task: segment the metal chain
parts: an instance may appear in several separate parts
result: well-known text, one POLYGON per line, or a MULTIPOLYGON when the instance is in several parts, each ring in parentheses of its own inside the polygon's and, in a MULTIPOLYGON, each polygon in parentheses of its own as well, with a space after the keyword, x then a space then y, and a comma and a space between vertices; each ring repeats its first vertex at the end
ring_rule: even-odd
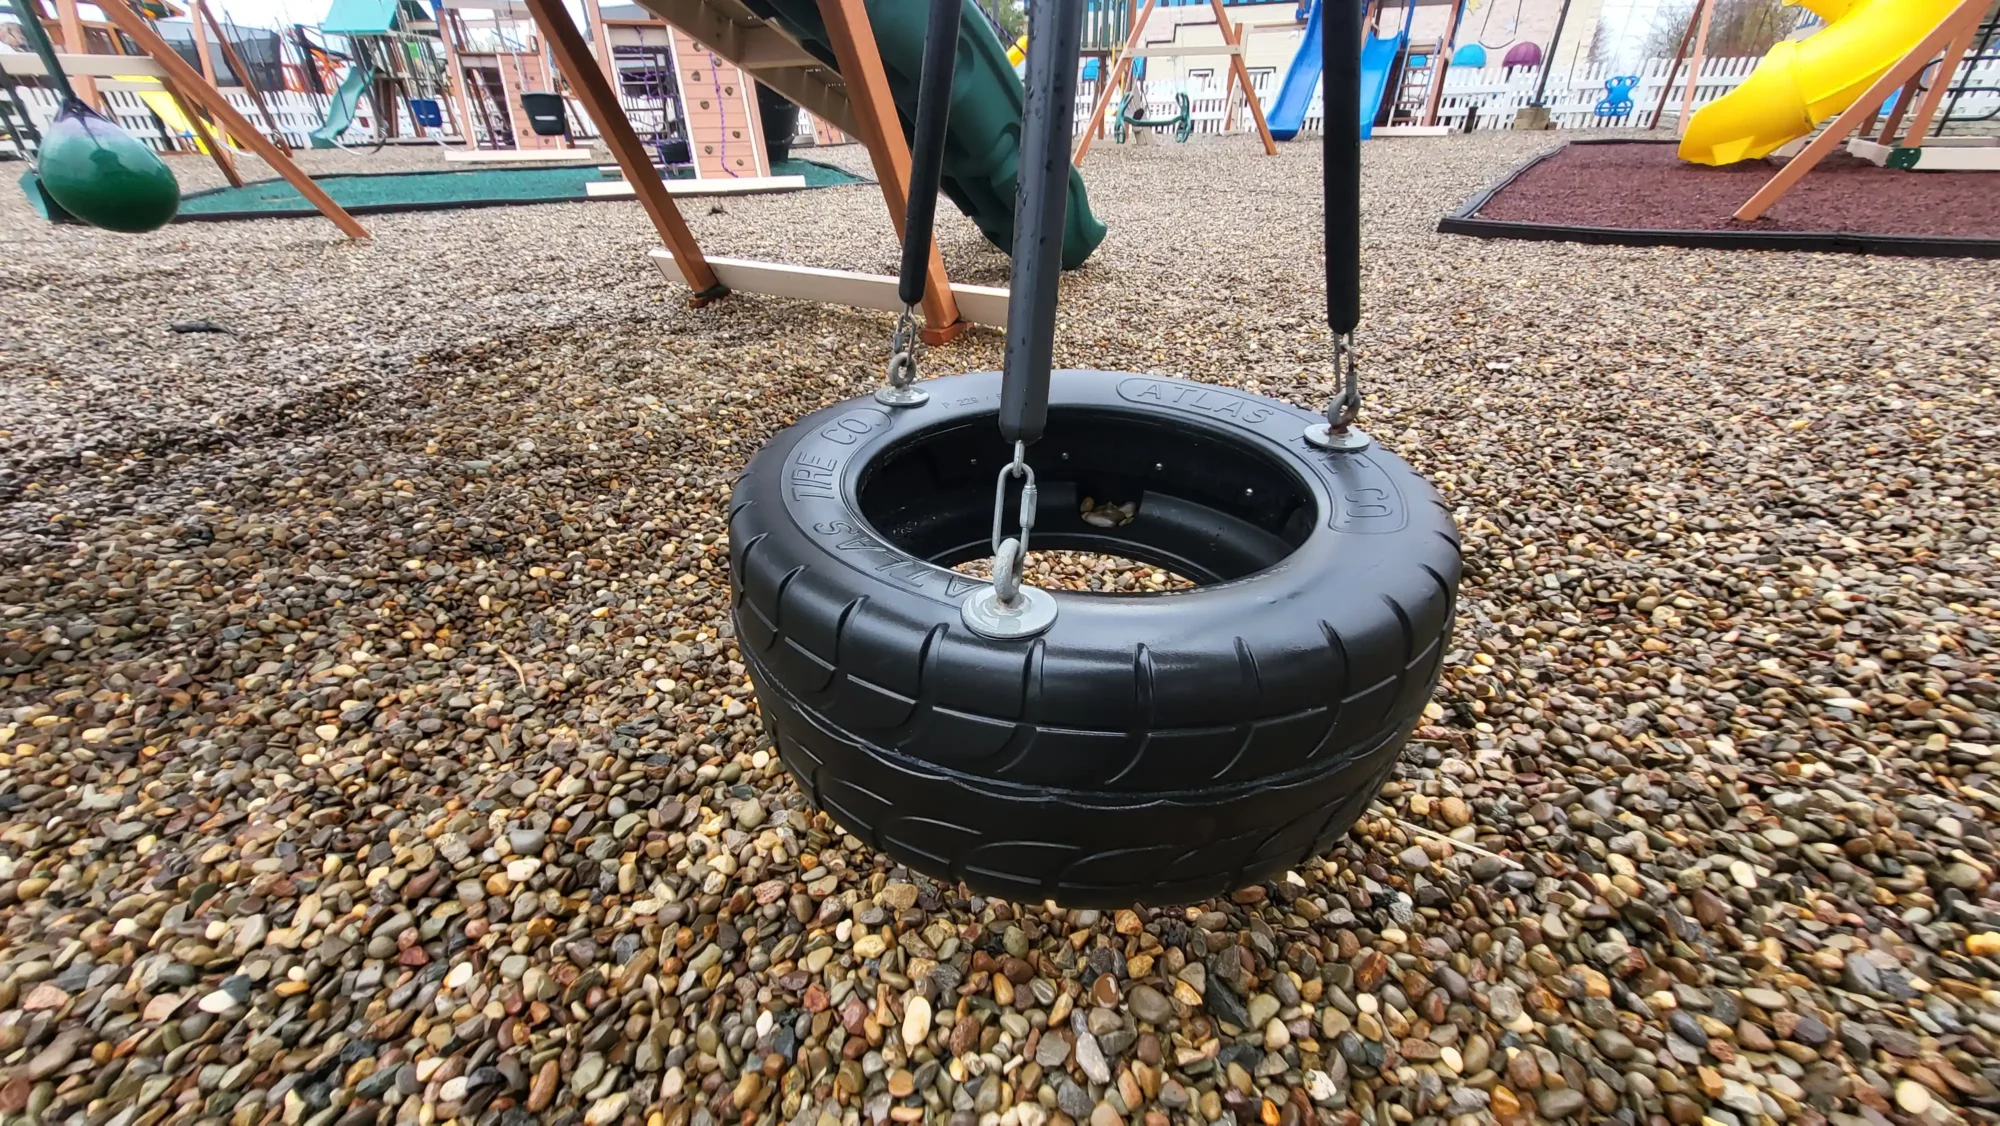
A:
POLYGON ((1345 429, 1358 419, 1362 403, 1358 380, 1358 359, 1354 346, 1352 334, 1344 333, 1335 337, 1335 367, 1337 379, 1344 380, 1340 392, 1329 404, 1326 411, 1329 425, 1337 430, 1345 429))
POLYGON ((1025 461, 1025 443, 1015 442, 1013 462, 1001 467, 997 479, 991 538, 991 547, 994 554, 993 571, 993 591, 1002 605, 1010 607, 1016 605, 1019 599, 1029 542, 1036 516, 1038 488, 1034 471, 1025 461), (1003 539, 1007 486, 1010 478, 1024 479, 1017 511, 1018 537, 1003 539))
POLYGON ((1358 419, 1363 401, 1359 387, 1357 354, 1351 333, 1336 333, 1334 344, 1336 378, 1341 386, 1326 408, 1326 422, 1307 428, 1304 437, 1309 444, 1323 449, 1352 451, 1366 448, 1370 443, 1369 437, 1353 425, 1358 419))
POLYGON ((875 397, 882 404, 894 407, 907 407, 920 405, 928 400, 928 392, 913 386, 918 377, 917 350, 921 342, 921 334, 917 331, 916 310, 906 304, 899 316, 890 344, 891 354, 887 365, 885 386, 877 390, 875 397))

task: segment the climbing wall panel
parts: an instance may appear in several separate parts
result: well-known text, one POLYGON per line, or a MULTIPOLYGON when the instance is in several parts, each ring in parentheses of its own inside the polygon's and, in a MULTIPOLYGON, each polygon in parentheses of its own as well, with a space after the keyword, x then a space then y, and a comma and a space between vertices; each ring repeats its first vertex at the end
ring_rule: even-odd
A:
POLYGON ((562 136, 540 136, 534 133, 519 95, 525 92, 546 92, 554 89, 545 59, 539 54, 505 54, 496 57, 497 69, 501 77, 507 101, 506 109, 517 149, 547 149, 567 147, 568 141, 562 136))
POLYGON ((720 58, 679 28, 672 28, 675 70, 679 78, 697 176, 703 180, 770 176, 762 138, 753 80, 734 65, 720 58))

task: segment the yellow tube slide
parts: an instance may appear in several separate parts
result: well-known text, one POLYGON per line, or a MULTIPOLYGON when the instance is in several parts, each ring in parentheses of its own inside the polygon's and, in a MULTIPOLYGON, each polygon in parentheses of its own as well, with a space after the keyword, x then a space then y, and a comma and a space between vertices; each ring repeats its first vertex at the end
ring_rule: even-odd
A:
POLYGON ((1022 34, 1014 45, 1008 48, 1007 56, 1011 65, 1018 69, 1023 65, 1029 36, 1022 34))
POLYGON ((1719 165, 1762 158, 1792 140, 1809 134, 1819 122, 1843 112, 1956 8, 1955 0, 1803 0, 1804 5, 1827 22, 1825 27, 1803 40, 1781 42, 1771 50, 1742 85, 1693 114, 1679 148, 1679 157, 1693 163, 1719 165))
MULTIPOLYGON (((174 135, 191 142, 198 151, 207 154, 208 148, 192 125, 180 111, 178 103, 163 87, 154 82, 151 88, 137 91, 144 103, 174 135)), ((118 80, 139 83, 149 82, 146 78, 120 76, 118 80)))

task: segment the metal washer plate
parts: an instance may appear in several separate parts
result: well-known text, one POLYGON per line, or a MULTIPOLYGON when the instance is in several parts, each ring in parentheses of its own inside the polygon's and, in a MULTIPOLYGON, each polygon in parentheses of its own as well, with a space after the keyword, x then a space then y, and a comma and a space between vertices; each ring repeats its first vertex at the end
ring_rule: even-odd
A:
POLYGON ((982 637, 999 640, 1011 640, 1035 636, 1051 628, 1057 616, 1057 604, 1050 594, 1036 587, 1022 585, 1016 606, 1009 607, 1001 603, 990 584, 971 592, 962 603, 962 617, 966 627, 982 637))

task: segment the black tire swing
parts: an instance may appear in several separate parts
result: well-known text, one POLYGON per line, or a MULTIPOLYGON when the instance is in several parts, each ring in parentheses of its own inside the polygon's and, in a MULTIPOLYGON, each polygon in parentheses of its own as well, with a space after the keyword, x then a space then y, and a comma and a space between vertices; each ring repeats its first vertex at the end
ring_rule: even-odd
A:
POLYGON ((1350 336, 1359 319, 1358 5, 1323 23, 1328 92, 1325 179, 1328 309, 1343 386, 1325 417, 1242 391, 1135 373, 1050 369, 1082 2, 1033 4, 1005 369, 915 383, 911 335, 931 232, 959 3, 933 0, 913 145, 912 187, 888 387, 812 414, 778 435, 752 459, 735 486, 730 529, 734 617, 744 659, 776 750, 816 803, 852 834, 916 870, 992 895, 1081 906, 1188 903, 1276 876, 1327 849, 1359 817, 1387 777, 1437 683, 1461 568, 1456 531, 1441 501, 1412 468, 1352 427, 1360 403, 1350 336), (1037 548, 1112 553, 1184 575, 1198 588, 1151 595, 1048 594, 1021 581, 1031 531, 1037 548), (1133 505, 1127 521, 1107 528, 1081 519, 1082 497, 1133 505), (990 554, 992 583, 949 569, 990 554))

